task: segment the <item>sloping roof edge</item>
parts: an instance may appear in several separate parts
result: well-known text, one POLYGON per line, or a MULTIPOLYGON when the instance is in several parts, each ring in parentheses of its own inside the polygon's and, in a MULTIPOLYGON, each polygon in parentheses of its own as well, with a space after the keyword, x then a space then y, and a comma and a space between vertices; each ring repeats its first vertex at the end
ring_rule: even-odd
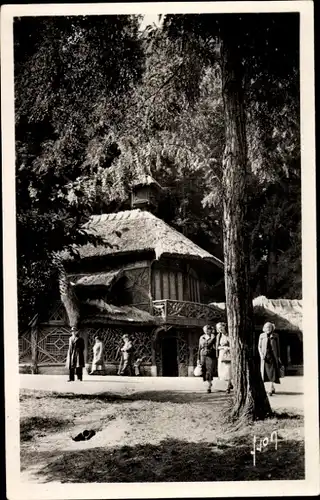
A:
MULTIPOLYGON (((253 310, 255 319, 262 323, 268 321, 274 322, 277 329, 282 330, 302 331, 302 321, 303 317, 302 300, 292 299, 294 300, 286 299, 268 299, 264 296, 260 296, 253 300, 253 310)), ((212 303, 208 305, 213 305, 225 311, 226 307, 225 303, 212 303)))
POLYGON ((70 278, 75 286, 106 286, 109 290, 123 275, 123 269, 117 269, 119 270, 114 270, 106 272, 95 273, 80 275, 71 275, 70 278))

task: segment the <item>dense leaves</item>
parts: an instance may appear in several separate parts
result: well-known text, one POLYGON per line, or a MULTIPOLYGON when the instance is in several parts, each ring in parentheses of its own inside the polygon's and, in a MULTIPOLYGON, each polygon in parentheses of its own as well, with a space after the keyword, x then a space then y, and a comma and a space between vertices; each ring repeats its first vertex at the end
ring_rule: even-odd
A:
POLYGON ((19 301, 20 320, 27 321, 46 301, 55 281, 51 261, 55 251, 88 241, 88 237, 81 228, 82 223, 95 208, 97 201, 105 206, 126 196, 125 185, 126 171, 117 172, 112 163, 120 154, 120 148, 114 140, 113 129, 121 119, 123 112, 121 102, 124 95, 127 99, 144 68, 144 56, 138 36, 138 19, 127 16, 94 17, 74 17, 26 18, 15 20, 15 81, 17 213, 19 301))
POLYGON ((86 241, 87 236, 81 231, 81 224, 90 214, 127 208, 131 182, 144 172, 151 174, 165 187, 158 215, 215 255, 222 257, 222 205, 221 196, 222 156, 225 143, 224 122, 218 41, 223 29, 236 30, 241 60, 246 69, 244 82, 246 105, 248 154, 250 173, 248 197, 249 201, 252 272, 251 283, 255 295, 263 293, 269 297, 299 298, 301 294, 300 183, 298 28, 296 15, 254 15, 237 16, 165 16, 161 28, 151 27, 140 33, 138 18, 128 16, 32 18, 17 19, 15 25, 16 155, 19 303, 20 317, 26 318, 31 315, 30 306, 47 299, 44 292, 53 288, 51 254, 67 246, 86 241), (281 31, 284 24, 288 30, 285 38, 281 31))

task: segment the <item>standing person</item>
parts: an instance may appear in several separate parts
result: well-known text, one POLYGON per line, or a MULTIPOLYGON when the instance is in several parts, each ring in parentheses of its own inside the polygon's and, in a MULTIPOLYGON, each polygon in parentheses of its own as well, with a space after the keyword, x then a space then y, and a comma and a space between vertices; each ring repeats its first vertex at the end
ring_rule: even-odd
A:
POLYGON ((203 381, 208 383, 207 393, 211 393, 213 374, 216 358, 215 343, 215 339, 216 339, 214 326, 207 325, 203 327, 204 334, 199 338, 198 360, 201 365, 202 369, 202 373, 203 381))
POLYGON ((261 361, 260 365, 262 380, 265 382, 270 382, 270 389, 268 393, 271 397, 275 392, 274 384, 280 384, 280 365, 282 364, 280 358, 280 347, 278 334, 275 331, 275 324, 268 322, 263 327, 263 333, 261 333, 259 338, 258 349, 261 361))
POLYGON ((90 374, 91 375, 96 371, 99 366, 100 371, 104 369, 104 346, 99 336, 95 336, 95 343, 93 347, 93 357, 92 366, 90 374))
POLYGON ((139 358, 135 361, 134 366, 135 376, 141 376, 141 368, 140 368, 143 361, 145 357, 144 356, 139 358))
POLYGON ((226 392, 230 394, 230 391, 233 387, 231 380, 231 361, 230 342, 229 335, 226 328, 226 323, 221 322, 216 325, 216 329, 218 334, 217 339, 218 367, 218 376, 220 380, 227 381, 228 385, 227 386, 226 392))
POLYGON ((124 342, 124 344, 121 349, 122 359, 121 366, 120 364, 119 371, 119 375, 124 375, 129 374, 131 377, 132 373, 132 363, 133 345, 130 339, 128 334, 124 334, 122 338, 124 342))
POLYGON ((72 333, 69 339, 69 345, 67 357, 67 361, 66 365, 69 370, 69 382, 75 380, 75 371, 79 381, 82 381, 83 371, 83 367, 85 366, 84 359, 84 340, 80 337, 78 332, 75 327, 71 328, 72 333))

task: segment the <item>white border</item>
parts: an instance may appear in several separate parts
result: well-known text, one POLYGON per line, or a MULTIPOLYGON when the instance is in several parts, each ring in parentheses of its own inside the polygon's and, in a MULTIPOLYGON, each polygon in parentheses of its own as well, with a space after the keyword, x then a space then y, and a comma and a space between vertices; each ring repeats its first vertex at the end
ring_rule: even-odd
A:
POLYGON ((2 151, 3 169, 4 286, 6 426, 7 495, 10 500, 35 499, 43 500, 52 499, 143 498, 259 496, 292 495, 314 495, 319 493, 319 434, 318 411, 317 328, 316 246, 315 177, 315 125, 313 1, 208 2, 200 3, 187 2, 127 4, 82 4, 6 5, 1 8, 1 88, 3 147, 2 151), (188 483, 80 484, 20 484, 19 431, 18 423, 19 409, 19 384, 17 332, 17 307, 15 201, 14 111, 13 76, 13 17, 20 16, 50 15, 137 14, 173 13, 248 12, 292 12, 300 12, 301 35, 300 39, 301 105, 302 212, 303 298, 304 316, 303 320, 304 342, 304 354, 306 461, 306 479, 299 481, 263 481, 188 483))

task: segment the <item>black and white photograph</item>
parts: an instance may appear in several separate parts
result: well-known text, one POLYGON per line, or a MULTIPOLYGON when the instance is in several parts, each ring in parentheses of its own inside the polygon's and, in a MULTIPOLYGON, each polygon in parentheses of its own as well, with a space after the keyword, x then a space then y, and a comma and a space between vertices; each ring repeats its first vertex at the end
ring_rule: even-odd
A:
POLYGON ((180 4, 74 4, 5 6, 2 11, 2 76, 3 180, 7 497, 13 500, 43 498, 138 498, 242 495, 319 494, 319 451, 317 337, 313 44, 313 7, 310 1, 284 2, 216 2, 180 4))

